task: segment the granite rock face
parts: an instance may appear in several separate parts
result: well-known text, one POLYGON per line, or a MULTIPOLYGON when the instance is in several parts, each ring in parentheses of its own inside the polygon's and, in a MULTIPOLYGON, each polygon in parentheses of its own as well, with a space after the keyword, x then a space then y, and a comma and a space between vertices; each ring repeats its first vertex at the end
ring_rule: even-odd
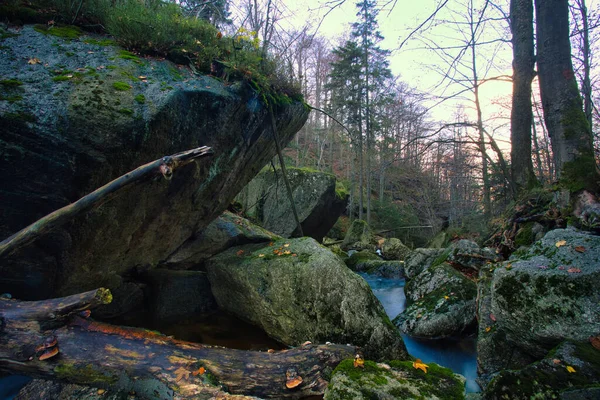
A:
MULTIPOLYGON (((347 195, 339 195, 336 191, 336 179, 334 175, 322 172, 296 168, 287 168, 288 179, 292 188, 292 194, 304 236, 309 236, 320 242, 333 226, 346 207, 347 195)), ((297 227, 287 193, 281 170, 267 169, 258 174, 238 195, 237 200, 242 204, 245 214, 265 228, 284 237, 291 237, 296 231, 297 227)))
MULTIPOLYGON (((509 261, 498 264, 485 284, 489 286, 489 295, 485 296, 487 305, 479 315, 480 325, 491 328, 480 337, 478 343, 480 371, 487 374, 496 372, 504 366, 492 355, 499 354, 499 346, 512 347, 524 364, 528 360, 539 360, 551 349, 565 340, 581 341, 600 332, 600 292, 597 287, 600 277, 600 237, 571 229, 557 229, 549 232, 526 251, 515 253, 509 261)), ((519 368, 525 365, 510 365, 511 368, 519 368)))
POLYGON ((271 244, 252 244, 230 248, 207 261, 206 266, 213 293, 220 308, 236 315, 260 327, 270 336, 285 344, 296 346, 308 340, 314 343, 350 343, 360 346, 368 358, 377 360, 392 359, 406 359, 407 353, 400 334, 390 321, 381 305, 364 279, 347 268, 337 256, 317 243, 313 238, 279 240, 271 244))
MULTIPOLYGON (((0 292, 9 292, 20 299, 36 299, 61 296, 105 286, 114 289, 114 275, 125 276, 139 266, 156 266, 223 212, 237 194, 276 153, 268 111, 256 93, 241 83, 227 85, 209 77, 196 75, 167 61, 139 58, 116 47, 97 45, 83 37, 70 41, 37 32, 30 26, 25 26, 13 36, 1 39, 0 76, 15 83, 10 100, 0 100, 0 168, 3 172, 2 195, 0 199, 0 237, 5 238, 52 211, 68 204, 121 175, 157 158, 201 146, 212 146, 215 155, 195 162, 177 171, 171 180, 160 179, 125 190, 111 201, 32 243, 0 263, 0 292), (27 64, 33 56, 41 61, 36 64, 27 64)), ((278 136, 284 146, 306 121, 308 111, 300 102, 290 102, 275 109, 278 136)))

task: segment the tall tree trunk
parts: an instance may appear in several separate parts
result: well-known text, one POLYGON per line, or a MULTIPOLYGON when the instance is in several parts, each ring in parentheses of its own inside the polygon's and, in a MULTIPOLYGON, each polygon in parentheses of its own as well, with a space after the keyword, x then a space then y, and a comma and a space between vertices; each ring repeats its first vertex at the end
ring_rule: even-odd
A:
POLYGON ((584 188, 598 193, 600 176, 594 156, 591 131, 582 108, 582 103, 571 61, 571 50, 569 37, 568 0, 536 0, 538 68, 544 118, 552 144, 555 166, 561 187, 571 192, 576 192, 584 188))
POLYGON ((545 181, 543 170, 542 162, 540 153, 541 151, 537 138, 537 131, 534 117, 532 119, 532 132, 533 150, 533 154, 535 154, 537 167, 538 179, 543 185, 545 181))
POLYGON ((585 0, 579 0, 576 2, 580 12, 582 20, 582 43, 583 61, 584 75, 582 85, 582 91, 584 98, 584 110, 590 129, 592 133, 593 121, 592 115, 593 109, 592 94, 592 90, 590 74, 591 65, 590 54, 589 29, 588 14, 585 0))
POLYGON ((533 169, 531 146, 531 133, 533 116, 532 112, 531 91, 532 81, 535 75, 534 70, 535 59, 534 52, 533 25, 533 5, 532 0, 511 0, 510 12, 513 52, 513 85, 511 119, 511 174, 513 183, 517 192, 523 189, 528 189, 538 184, 533 169))

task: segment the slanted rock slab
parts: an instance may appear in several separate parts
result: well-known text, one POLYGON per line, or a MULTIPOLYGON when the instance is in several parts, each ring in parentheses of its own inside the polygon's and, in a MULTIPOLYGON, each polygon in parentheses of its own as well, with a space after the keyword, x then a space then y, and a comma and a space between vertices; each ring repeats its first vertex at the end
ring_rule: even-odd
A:
POLYGON ((407 353, 399 333, 390 321, 381 305, 364 279, 349 270, 337 256, 311 238, 279 240, 270 245, 266 244, 253 244, 234 247, 208 260, 206 266, 213 292, 219 307, 262 328, 269 335, 285 344, 296 346, 308 340, 314 343, 350 343, 362 347, 367 357, 378 360, 389 359, 406 359, 407 353))

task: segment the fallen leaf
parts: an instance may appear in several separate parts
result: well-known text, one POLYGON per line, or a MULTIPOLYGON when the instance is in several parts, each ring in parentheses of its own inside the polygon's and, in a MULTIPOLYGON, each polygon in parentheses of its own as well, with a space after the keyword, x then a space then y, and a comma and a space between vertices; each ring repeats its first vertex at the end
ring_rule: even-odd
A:
POLYGON ((566 240, 563 240, 556 242, 555 246, 558 248, 559 248, 566 245, 567 244, 566 240))
POLYGON ((193 372, 192 374, 193 376, 202 375, 205 373, 205 369, 204 367, 200 367, 198 370, 193 372))
POLYGON ((444 295, 444 299, 447 300, 449 299, 449 296, 446 295, 445 297, 444 295))
POLYGON ((236 252, 237 256, 242 256, 244 252, 244 250, 240 250, 236 252))
POLYGON ((489 316, 492 321, 496 322, 496 318, 494 314, 492 313, 491 312, 489 316))
POLYGON ((364 359, 358 354, 357 353, 353 362, 354 368, 364 368, 364 359))
POLYGON ((98 395, 101 395, 105 393, 107 391, 103 389, 98 389, 97 392, 98 395))
POLYGON ((90 54, 94 54, 94 51, 89 51, 86 53, 90 54))
POLYGON ((584 246, 577 246, 573 249, 578 252, 583 253, 587 250, 586 249, 584 246))
POLYGON ((567 270, 568 273, 580 273, 581 271, 581 269, 573 267, 567 270))
POLYGON ((291 251, 290 250, 286 250, 282 253, 286 255, 292 254, 291 253, 291 251))
POLYGON ((31 58, 28 60, 28 64, 33 65, 37 64, 41 62, 38 58, 31 58))
POLYGON ((544 270, 548 269, 548 267, 544 265, 540 265, 542 266, 538 266, 538 268, 544 270))
POLYGON ((139 76, 138 78, 141 80, 145 80, 148 78, 145 76, 139 76))
POLYGON ((598 350, 600 350, 600 335, 596 335, 598 336, 591 336, 590 335, 589 340, 593 347, 597 349, 598 350))
POLYGON ((176 376, 176 382, 178 382, 183 379, 185 380, 189 380, 190 373, 191 372, 186 369, 182 367, 179 367, 178 369, 174 371, 174 372, 176 376))
POLYGON ((561 270, 565 270, 565 267, 563 266, 559 266, 558 269, 561 270))
POLYGON ((275 353, 275 350, 273 349, 268 349, 267 352, 270 353, 275 353))
POLYGON ((561 363, 561 360, 557 359, 554 359, 552 360, 555 365, 557 365, 561 363))
POLYGON ((417 359, 413 362, 413 366, 415 369, 419 369, 421 370, 425 373, 427 373, 427 370, 428 366, 419 359, 417 359))
POLYGON ((567 371, 570 373, 574 373, 577 371, 571 366, 566 366, 567 371))
POLYGON ((272 246, 275 244, 272 242, 271 242, 267 245, 272 246))
POLYGON ((297 254, 295 253, 292 254, 293 257, 297 257, 297 254))
POLYGON ((283 247, 287 247, 286 248, 290 246, 290 245, 291 244, 287 243, 283 245, 283 247))
POLYGON ((490 328, 489 326, 485 328, 485 332, 488 333, 491 331, 491 326, 490 328))
POLYGON ((258 257, 261 258, 265 256, 264 254, 259 254, 258 257))

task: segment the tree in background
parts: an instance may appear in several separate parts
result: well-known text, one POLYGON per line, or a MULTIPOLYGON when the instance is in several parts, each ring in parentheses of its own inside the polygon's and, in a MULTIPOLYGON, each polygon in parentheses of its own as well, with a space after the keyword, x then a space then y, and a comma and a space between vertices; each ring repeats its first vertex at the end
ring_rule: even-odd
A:
POLYGON ((600 174, 597 167, 593 149, 591 128, 585 115, 572 64, 569 36, 568 0, 536 0, 537 60, 544 119, 552 144, 556 172, 562 187, 572 192, 587 189, 597 193, 600 187, 600 174))
POLYGON ((229 4, 229 0, 182 0, 178 2, 188 15, 192 15, 199 19, 203 19, 218 27, 231 24, 232 22, 230 18, 229 4))

